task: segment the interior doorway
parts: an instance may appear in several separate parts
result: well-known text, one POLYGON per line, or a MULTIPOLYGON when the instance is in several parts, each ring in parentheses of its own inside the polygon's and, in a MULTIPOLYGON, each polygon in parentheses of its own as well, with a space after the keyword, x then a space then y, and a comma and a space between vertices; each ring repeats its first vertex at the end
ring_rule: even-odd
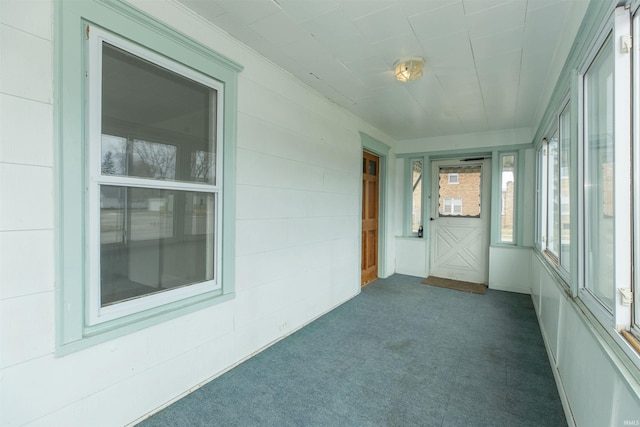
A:
POLYGON ((362 196, 362 243, 361 266, 361 287, 378 278, 378 240, 379 218, 379 187, 380 165, 380 157, 367 152, 363 152, 362 196))
POLYGON ((488 266, 490 211, 490 159, 482 159, 477 161, 439 160, 432 162, 432 179, 431 228, 430 275, 450 279, 486 284, 488 280, 488 266))

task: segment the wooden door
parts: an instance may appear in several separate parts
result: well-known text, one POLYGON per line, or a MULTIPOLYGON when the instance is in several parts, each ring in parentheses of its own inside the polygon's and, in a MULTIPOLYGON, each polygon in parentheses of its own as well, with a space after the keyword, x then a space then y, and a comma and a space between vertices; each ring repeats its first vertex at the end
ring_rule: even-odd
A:
POLYGON ((378 221, 379 167, 380 162, 378 157, 365 151, 363 154, 363 174, 362 197, 362 226, 361 285, 364 286, 377 278, 378 244, 378 221))
POLYGON ((456 161, 432 161, 433 179, 432 201, 431 224, 431 246, 430 275, 457 280, 481 283, 487 283, 488 272, 489 230, 489 192, 490 160, 481 160, 476 163, 456 161))

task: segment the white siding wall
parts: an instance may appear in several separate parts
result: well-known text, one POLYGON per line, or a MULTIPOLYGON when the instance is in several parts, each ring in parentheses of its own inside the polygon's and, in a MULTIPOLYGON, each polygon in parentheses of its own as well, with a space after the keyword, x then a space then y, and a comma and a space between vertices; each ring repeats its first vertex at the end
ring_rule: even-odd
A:
MULTIPOLYGON (((235 299, 63 357, 55 357, 54 268, 53 93, 52 1, 2 1, 0 13, 0 118, 0 368, 0 426, 29 425, 52 426, 122 425, 134 421, 359 293, 360 241, 361 130, 391 146, 389 138, 300 84, 284 72, 190 13, 170 2, 135 0, 136 5, 246 67, 239 77, 237 192, 237 270, 235 299)), ((393 151, 388 165, 394 170, 393 151)))
POLYGON ((567 295, 536 254, 532 254, 532 297, 551 363, 565 408, 570 407, 570 413, 578 427, 588 427, 636 425, 640 422, 640 391, 638 383, 624 367, 618 358, 604 342, 604 338, 587 320, 576 304, 567 295))

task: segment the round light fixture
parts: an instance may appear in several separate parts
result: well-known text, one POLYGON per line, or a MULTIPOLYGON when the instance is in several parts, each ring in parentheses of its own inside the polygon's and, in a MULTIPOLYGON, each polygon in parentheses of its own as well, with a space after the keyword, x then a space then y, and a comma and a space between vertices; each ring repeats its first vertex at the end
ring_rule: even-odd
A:
POLYGON ((397 80, 402 82, 406 82, 416 80, 420 78, 423 74, 422 70, 424 66, 424 57, 409 57, 398 60, 394 65, 395 70, 394 73, 397 80))

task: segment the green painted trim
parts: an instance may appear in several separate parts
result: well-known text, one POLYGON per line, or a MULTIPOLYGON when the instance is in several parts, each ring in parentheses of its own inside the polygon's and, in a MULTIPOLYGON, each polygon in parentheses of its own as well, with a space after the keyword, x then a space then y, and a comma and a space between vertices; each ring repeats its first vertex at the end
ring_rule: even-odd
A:
POLYGON ((389 146, 376 139, 361 131, 359 133, 361 137, 361 142, 362 146, 367 148, 367 150, 373 152, 371 153, 377 154, 383 156, 388 156, 390 150, 389 146))
POLYGON ((591 0, 577 34, 574 40, 573 45, 566 60, 544 114, 533 139, 535 141, 541 140, 554 117, 560 109, 566 92, 572 85, 572 80, 573 70, 577 69, 581 66, 599 33, 602 31, 604 23, 608 22, 608 18, 613 12, 619 2, 616 0, 591 0))
POLYGON ((427 226, 427 219, 430 215, 428 210, 429 206, 428 203, 426 183, 431 181, 427 179, 426 173, 428 158, 423 156, 417 156, 402 160, 406 163, 404 166, 404 189, 403 193, 405 198, 405 203, 403 203, 403 237, 418 237, 411 231, 411 223, 413 203, 413 183, 412 164, 414 160, 422 160, 422 207, 421 224, 423 227, 423 239, 424 239, 427 226))
POLYGON ((430 220, 433 208, 432 203, 432 193, 433 189, 432 187, 433 183, 432 176, 433 171, 432 164, 433 159, 428 156, 424 156, 423 173, 423 225, 423 239, 428 242, 425 246, 426 263, 427 273, 429 273, 431 265, 430 266, 431 258, 431 246, 430 242, 431 230, 431 222, 430 220))
POLYGON ((411 153, 403 153, 395 155, 398 158, 415 158, 427 156, 434 160, 441 159, 447 159, 468 156, 491 156, 496 151, 504 152, 509 151, 517 151, 521 149, 531 148, 534 145, 531 143, 524 144, 518 144, 488 147, 479 147, 464 149, 440 151, 431 151, 411 153))
MULTIPOLYGON (((389 168, 388 170, 390 147, 360 131, 361 141, 361 150, 370 152, 380 157, 380 176, 379 195, 379 228, 382 232, 377 233, 379 237, 378 248, 378 273, 379 277, 381 271, 386 278, 388 261, 386 252, 388 247, 387 240, 387 233, 389 217, 389 209, 388 194, 390 190, 389 168)), ((361 182, 360 193, 360 200, 362 200, 362 184, 361 182)), ((362 222, 361 224, 362 212, 360 215, 360 230, 362 230, 362 222)), ((361 172, 362 164, 360 161, 359 169, 361 172)), ((363 249, 359 247, 360 257, 363 249)), ((360 238, 360 245, 362 244, 360 238)))
POLYGON ((155 18, 118 0, 69 1, 59 0, 54 3, 54 155, 55 163, 54 176, 56 192, 55 244, 56 250, 56 355, 63 355, 232 299, 235 291, 235 191, 237 112, 237 75, 242 66, 212 51, 204 45, 172 29, 155 18), (86 240, 85 235, 85 182, 84 121, 85 109, 84 68, 84 27, 86 23, 103 27, 217 80, 224 84, 223 208, 222 257, 221 273, 222 289, 191 297, 90 327, 86 326, 85 315, 86 240))
MULTIPOLYGON (((505 245, 505 243, 499 241, 500 226, 501 198, 502 193, 501 190, 501 182, 500 171, 501 167, 500 160, 500 152, 494 151, 491 156, 491 197, 490 202, 492 214, 490 220, 490 246, 505 245)), ((509 242, 508 246, 512 246, 509 242)))
MULTIPOLYGON (((412 161, 416 158, 402 158, 402 166, 404 171, 403 178, 403 187, 404 189, 403 194, 404 198, 403 203, 403 236, 408 237, 412 237, 411 229, 412 193, 412 161)), ((423 169, 423 175, 424 173, 424 167, 423 169)))

